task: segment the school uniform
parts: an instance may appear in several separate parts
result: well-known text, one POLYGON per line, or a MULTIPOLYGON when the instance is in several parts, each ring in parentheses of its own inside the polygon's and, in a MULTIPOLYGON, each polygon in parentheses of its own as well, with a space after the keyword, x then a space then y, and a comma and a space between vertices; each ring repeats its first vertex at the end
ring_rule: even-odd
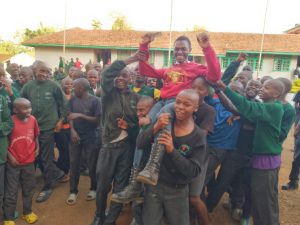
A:
POLYGON ((242 116, 252 121, 256 121, 256 128, 254 136, 252 163, 251 186, 251 193, 254 225, 264 225, 269 224, 276 225, 280 225, 279 218, 278 193, 278 175, 281 162, 280 155, 282 150, 282 146, 279 138, 281 130, 281 122, 283 115, 283 105, 278 101, 267 103, 258 103, 249 101, 244 97, 237 94, 227 87, 224 92, 237 108, 242 116))
POLYGON ((127 65, 122 61, 117 60, 111 64, 112 65, 102 72, 102 96, 103 116, 102 121, 103 125, 102 136, 102 147, 98 158, 97 167, 97 205, 95 221, 100 219, 101 223, 114 224, 120 213, 122 208, 122 204, 112 202, 107 216, 105 216, 106 203, 108 194, 111 189, 111 185, 113 181, 113 194, 122 191, 127 185, 131 169, 136 137, 139 129, 138 126, 138 119, 136 113, 136 107, 139 98, 137 94, 132 92, 128 89, 122 92, 114 86, 114 80, 127 65), (117 118, 123 118, 128 124, 129 128, 125 130, 120 129, 117 124, 117 118))
POLYGON ((48 80, 41 82, 36 81, 38 80, 32 80, 25 84, 25 85, 21 91, 21 96, 27 99, 31 102, 32 108, 32 115, 37 119, 40 129, 40 134, 39 138, 40 148, 41 149, 39 159, 39 163, 43 173, 45 184, 42 190, 48 190, 52 188, 52 184, 55 179, 59 176, 61 172, 54 163, 54 129, 59 119, 66 117, 67 113, 66 102, 65 96, 60 86, 53 81, 48 80))
POLYGON ((10 116, 10 112, 6 98, 0 95, 0 208, 1 210, 3 206, 4 188, 5 167, 5 164, 7 160, 8 139, 9 132, 10 133, 13 128, 13 122, 10 116))

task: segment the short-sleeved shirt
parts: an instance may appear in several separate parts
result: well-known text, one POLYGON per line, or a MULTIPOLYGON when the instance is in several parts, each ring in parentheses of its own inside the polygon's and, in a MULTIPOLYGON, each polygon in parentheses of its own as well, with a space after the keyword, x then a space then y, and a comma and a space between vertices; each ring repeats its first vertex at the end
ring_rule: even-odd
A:
POLYGON ((214 129, 215 113, 215 111, 213 107, 204 102, 199 106, 199 107, 197 111, 194 114, 194 118, 195 122, 200 128, 209 132, 210 133, 212 133, 214 129))
POLYGON ((37 122, 33 115, 31 116, 25 121, 20 120, 17 116, 13 115, 12 119, 14 123, 14 127, 9 137, 10 141, 9 147, 9 151, 16 159, 21 165, 26 165, 34 162, 35 160, 35 152, 36 146, 35 139, 39 134, 39 127, 37 122))
MULTIPOLYGON (((79 113, 83 114, 87 116, 95 117, 99 117, 101 114, 101 103, 100 98, 98 98, 89 94, 86 98, 79 98, 73 95, 69 102, 70 112, 75 113, 79 113)), ((95 143, 96 141, 96 129, 99 123, 95 122, 90 122, 86 120, 82 119, 77 119, 73 121, 74 127, 80 138, 81 143, 82 142, 86 142, 95 143)))

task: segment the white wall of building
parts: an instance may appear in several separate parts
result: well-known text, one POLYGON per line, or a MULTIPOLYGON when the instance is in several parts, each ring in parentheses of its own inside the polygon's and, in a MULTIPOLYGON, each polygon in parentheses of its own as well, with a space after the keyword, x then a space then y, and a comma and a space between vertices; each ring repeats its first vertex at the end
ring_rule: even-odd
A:
MULTIPOLYGON (((63 54, 62 48, 46 47, 36 47, 35 50, 35 54, 36 60, 46 61, 48 65, 53 69, 59 65, 59 57, 64 55, 63 54)), ((80 61, 84 64, 87 64, 90 60, 94 61, 95 56, 94 51, 93 49, 85 49, 71 48, 67 48, 66 50, 65 59, 69 61, 72 57, 74 60, 78 57, 80 61)))
MULTIPOLYGON (((259 77, 266 76, 264 75, 269 75, 275 78, 278 77, 285 77, 293 79, 293 72, 296 68, 297 64, 297 56, 294 56, 291 58, 290 71, 284 72, 278 71, 273 71, 274 55, 264 55, 263 58, 262 70, 258 72, 259 77)), ((36 47, 35 52, 36 60, 41 60, 47 62, 52 69, 58 67, 59 61, 59 57, 63 55, 62 48, 50 47, 36 47)), ((70 58, 74 58, 78 57, 80 61, 84 64, 88 63, 91 60, 93 63, 96 59, 96 55, 95 55, 94 49, 92 49, 66 48, 66 60, 70 61, 70 58)), ((157 51, 155 53, 154 67, 159 68, 163 68, 164 56, 163 52, 157 51)), ((117 50, 111 50, 111 62, 117 59, 117 50)), ((131 65, 132 68, 137 65, 136 63, 131 65)), ((254 77, 257 75, 256 70, 254 73, 254 77)), ((243 65, 238 69, 241 70, 243 65)), ((205 63, 204 57, 203 62, 205 63)))

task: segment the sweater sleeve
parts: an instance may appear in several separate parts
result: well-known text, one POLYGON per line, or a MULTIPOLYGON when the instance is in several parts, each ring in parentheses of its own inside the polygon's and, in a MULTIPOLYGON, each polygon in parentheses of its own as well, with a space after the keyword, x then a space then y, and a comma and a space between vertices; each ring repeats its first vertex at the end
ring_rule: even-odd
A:
POLYGON ((227 85, 228 85, 237 72, 238 69, 240 65, 240 62, 236 61, 233 62, 227 67, 222 76, 222 81, 227 85))
MULTIPOLYGON (((290 129, 295 120, 296 114, 296 113, 293 107, 291 106, 287 109, 289 110, 285 110, 282 118, 281 129, 279 139, 280 142, 283 142, 287 137, 290 129)), ((288 102, 287 104, 289 104, 288 102)))
POLYGON ((102 89, 102 97, 103 97, 107 95, 113 90, 114 86, 114 80, 119 74, 126 66, 127 65, 123 62, 125 61, 117 60, 116 60, 106 69, 101 73, 102 79, 101 85, 102 89))
POLYGON ((277 104, 273 104, 257 102, 253 102, 246 99, 245 97, 238 94, 233 91, 229 88, 227 87, 224 92, 236 107, 241 115, 245 117, 245 118, 249 120, 254 121, 258 120, 268 122, 272 122, 273 118, 272 116, 275 112, 276 113, 283 109, 277 106, 277 104))
POLYGON ((56 87, 55 96, 57 104, 59 115, 60 119, 64 119, 68 114, 68 102, 64 93, 61 87, 57 85, 56 87))
MULTIPOLYGON (((139 70, 140 74, 144 75, 145 76, 154 78, 163 79, 164 77, 163 78, 165 70, 166 69, 156 69, 152 66, 146 61, 139 61, 139 70)), ((139 50, 145 52, 146 52, 147 60, 149 57, 149 48, 148 44, 140 44, 139 50)))
POLYGON ((216 56, 214 49, 210 46, 204 49, 203 50, 203 51, 207 65, 207 69, 206 78, 207 80, 215 82, 221 79, 221 73, 219 61, 216 56))
POLYGON ((200 174, 201 170, 201 165, 203 165, 204 164, 206 147, 204 144, 203 146, 199 146, 194 149, 192 154, 190 158, 185 158, 180 152, 175 149, 174 149, 172 153, 169 154, 172 160, 172 161, 181 174, 188 178, 192 179, 193 178, 200 174))
POLYGON ((10 111, 7 102, 4 97, 0 96, 0 132, 0 136, 3 137, 7 136, 12 131, 13 127, 13 122, 10 115, 10 111))

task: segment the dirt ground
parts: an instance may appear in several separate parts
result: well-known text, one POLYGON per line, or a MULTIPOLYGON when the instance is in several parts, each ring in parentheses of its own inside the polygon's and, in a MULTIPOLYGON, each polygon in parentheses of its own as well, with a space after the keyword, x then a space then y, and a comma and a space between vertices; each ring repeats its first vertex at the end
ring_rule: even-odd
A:
MULTIPOLYGON (((88 202, 84 199, 88 191, 88 185, 89 181, 87 177, 81 177, 77 204, 73 206, 68 206, 65 202, 68 195, 69 186, 68 183, 57 185, 53 194, 47 202, 38 204, 34 202, 33 205, 33 211, 39 216, 39 220, 35 225, 89 225, 92 221, 95 210, 95 201, 88 202)), ((300 205, 300 194, 299 190, 289 192, 281 191, 281 185, 287 182, 291 166, 293 151, 292 153, 293 143, 293 139, 291 135, 284 144, 284 149, 282 157, 283 164, 280 171, 279 184, 280 217, 281 225, 299 225, 300 205)), ((210 216, 213 225, 233 225, 238 224, 230 218, 227 211, 220 204, 210 216)), ((116 225, 129 225, 131 220, 131 215, 129 207, 125 207, 116 225)), ((38 183, 37 192, 42 184, 42 179, 39 175, 38 179, 38 183)), ((19 218, 16 222, 19 225, 25 225, 26 223, 19 218)), ((19 201, 18 210, 21 214, 21 201, 19 201)))

